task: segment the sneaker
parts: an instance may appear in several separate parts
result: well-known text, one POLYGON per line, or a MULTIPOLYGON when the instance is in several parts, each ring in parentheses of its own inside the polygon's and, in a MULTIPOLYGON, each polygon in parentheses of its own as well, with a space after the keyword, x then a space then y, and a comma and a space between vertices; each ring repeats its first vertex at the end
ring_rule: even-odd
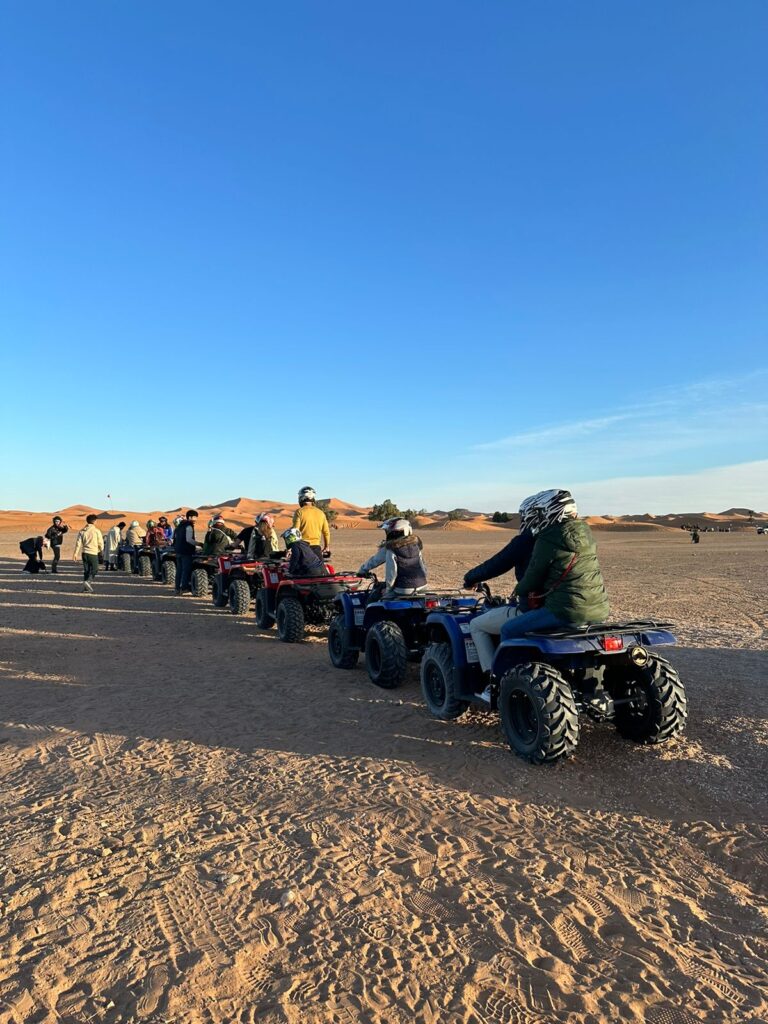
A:
POLYGON ((85 581, 84 584, 83 588, 84 592, 93 593, 93 588, 91 584, 87 581, 85 581))

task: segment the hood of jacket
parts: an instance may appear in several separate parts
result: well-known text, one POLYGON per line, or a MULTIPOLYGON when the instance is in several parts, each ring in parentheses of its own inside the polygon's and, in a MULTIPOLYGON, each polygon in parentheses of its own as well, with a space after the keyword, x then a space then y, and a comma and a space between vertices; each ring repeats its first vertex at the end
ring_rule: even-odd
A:
POLYGON ((416 543, 420 551, 423 546, 419 537, 415 533, 410 535, 392 540, 385 540, 382 545, 388 549, 394 551, 402 548, 406 548, 416 543))
POLYGON ((554 524, 539 533, 536 538, 537 542, 548 545, 554 548, 579 554, 594 550, 595 544, 590 527, 584 520, 576 519, 569 519, 560 523, 554 524))

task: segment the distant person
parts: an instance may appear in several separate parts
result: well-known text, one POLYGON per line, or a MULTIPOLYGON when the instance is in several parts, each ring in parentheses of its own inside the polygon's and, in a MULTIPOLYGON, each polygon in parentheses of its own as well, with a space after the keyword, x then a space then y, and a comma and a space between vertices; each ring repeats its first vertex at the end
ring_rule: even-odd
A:
POLYGON ((691 533, 691 542, 694 544, 698 544, 700 541, 699 529, 696 527, 694 527, 691 533))
POLYGON ((227 526, 222 515, 217 515, 212 518, 209 528, 205 534, 201 554, 209 556, 217 556, 223 554, 234 545, 236 538, 234 530, 227 526))
POLYGON ((45 540, 43 536, 39 536, 26 539, 19 544, 20 550, 27 558, 27 563, 23 566, 22 571, 34 574, 46 571, 43 555, 45 540))
POLYGON ((536 539, 528 568, 512 594, 528 602, 529 611, 508 620, 501 628, 502 640, 522 635, 532 630, 591 624, 604 621, 610 610, 592 533, 588 524, 579 518, 576 505, 570 492, 564 489, 542 492, 535 529, 536 539))
POLYGON ((64 535, 68 532, 69 528, 63 521, 59 515, 53 517, 52 525, 48 529, 45 534, 45 538, 49 543, 53 556, 51 568, 52 573, 57 573, 61 552, 64 535))
POLYGON ((327 518, 323 510, 316 506, 316 491, 307 485, 301 489, 298 494, 299 507, 294 514, 292 526, 300 531, 303 541, 313 548, 319 556, 330 553, 330 530, 327 518))
POLYGON ((295 577, 311 577, 328 575, 322 558, 313 547, 303 540, 301 533, 297 528, 291 527, 284 531, 282 535, 289 553, 289 559, 286 571, 288 575, 295 577))
POLYGON ((261 513, 256 519, 255 526, 247 550, 247 556, 249 560, 257 560, 269 557, 279 552, 279 540, 274 527, 274 517, 268 513, 261 513))
POLYGON ((107 533, 105 538, 104 555, 104 563, 106 571, 117 571, 117 565, 118 551, 123 539, 122 531, 126 528, 126 523, 122 521, 113 526, 107 533))
POLYGON ((144 538, 144 534, 141 529, 139 522, 135 520, 131 522, 125 537, 125 543, 127 546, 136 547, 141 546, 144 538))
POLYGON ((384 530, 385 536, 378 549, 358 570, 361 575, 383 565, 385 569, 385 578, 381 598, 387 598, 397 596, 411 596, 424 590, 427 582, 427 571, 422 552, 423 545, 419 537, 413 534, 411 523, 405 518, 393 517, 380 524, 378 528, 384 530))
POLYGON ((93 593, 92 581, 96 578, 98 572, 99 556, 104 550, 104 539, 102 533, 95 525, 97 517, 94 513, 86 516, 86 525, 78 534, 73 557, 75 561, 81 558, 84 572, 84 578, 83 591, 93 593))
POLYGON ((173 546, 176 553, 176 580, 175 591, 177 595, 183 595, 191 590, 191 581, 194 558, 197 552, 197 546, 195 534, 195 522, 198 517, 198 511, 191 509, 186 512, 186 517, 175 527, 173 538, 173 546))
POLYGON ((146 524, 146 532, 143 541, 143 546, 151 548, 164 547, 167 543, 165 531, 161 525, 153 519, 149 519, 146 524))

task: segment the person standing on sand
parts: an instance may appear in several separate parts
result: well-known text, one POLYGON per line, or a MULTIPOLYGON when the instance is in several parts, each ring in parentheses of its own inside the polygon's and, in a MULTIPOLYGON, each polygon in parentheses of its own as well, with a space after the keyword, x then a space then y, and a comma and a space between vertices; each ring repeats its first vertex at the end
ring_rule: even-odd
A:
POLYGON ((122 540, 122 530, 125 529, 126 523, 121 521, 109 530, 105 539, 104 558, 105 570, 110 571, 116 571, 117 567, 117 562, 118 550, 122 540))
POLYGON ((91 514, 86 517, 86 526, 78 534, 73 557, 75 561, 82 559, 84 574, 84 580, 83 591, 93 594, 93 587, 91 581, 95 579, 98 571, 99 556, 104 550, 104 539, 100 530, 94 525, 97 518, 96 514, 91 514))
POLYGON ((52 524, 45 533, 45 539, 49 542, 53 555, 53 559, 51 569, 52 573, 57 573, 57 567, 59 562, 64 535, 68 532, 69 528, 63 521, 59 515, 53 517, 52 524))
POLYGON ((198 511, 191 509, 187 511, 186 517, 175 529, 173 539, 173 547, 177 555, 176 584, 175 593, 180 596, 190 590, 194 556, 197 551, 195 536, 195 521, 198 517, 198 511))

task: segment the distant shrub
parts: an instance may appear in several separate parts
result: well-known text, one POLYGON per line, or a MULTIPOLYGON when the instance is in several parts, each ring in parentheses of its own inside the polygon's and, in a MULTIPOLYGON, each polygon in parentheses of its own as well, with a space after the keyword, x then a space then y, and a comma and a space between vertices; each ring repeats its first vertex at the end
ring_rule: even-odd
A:
POLYGON ((401 516, 400 509, 389 499, 385 499, 381 504, 374 504, 368 516, 368 520, 382 522, 388 519, 401 516))

